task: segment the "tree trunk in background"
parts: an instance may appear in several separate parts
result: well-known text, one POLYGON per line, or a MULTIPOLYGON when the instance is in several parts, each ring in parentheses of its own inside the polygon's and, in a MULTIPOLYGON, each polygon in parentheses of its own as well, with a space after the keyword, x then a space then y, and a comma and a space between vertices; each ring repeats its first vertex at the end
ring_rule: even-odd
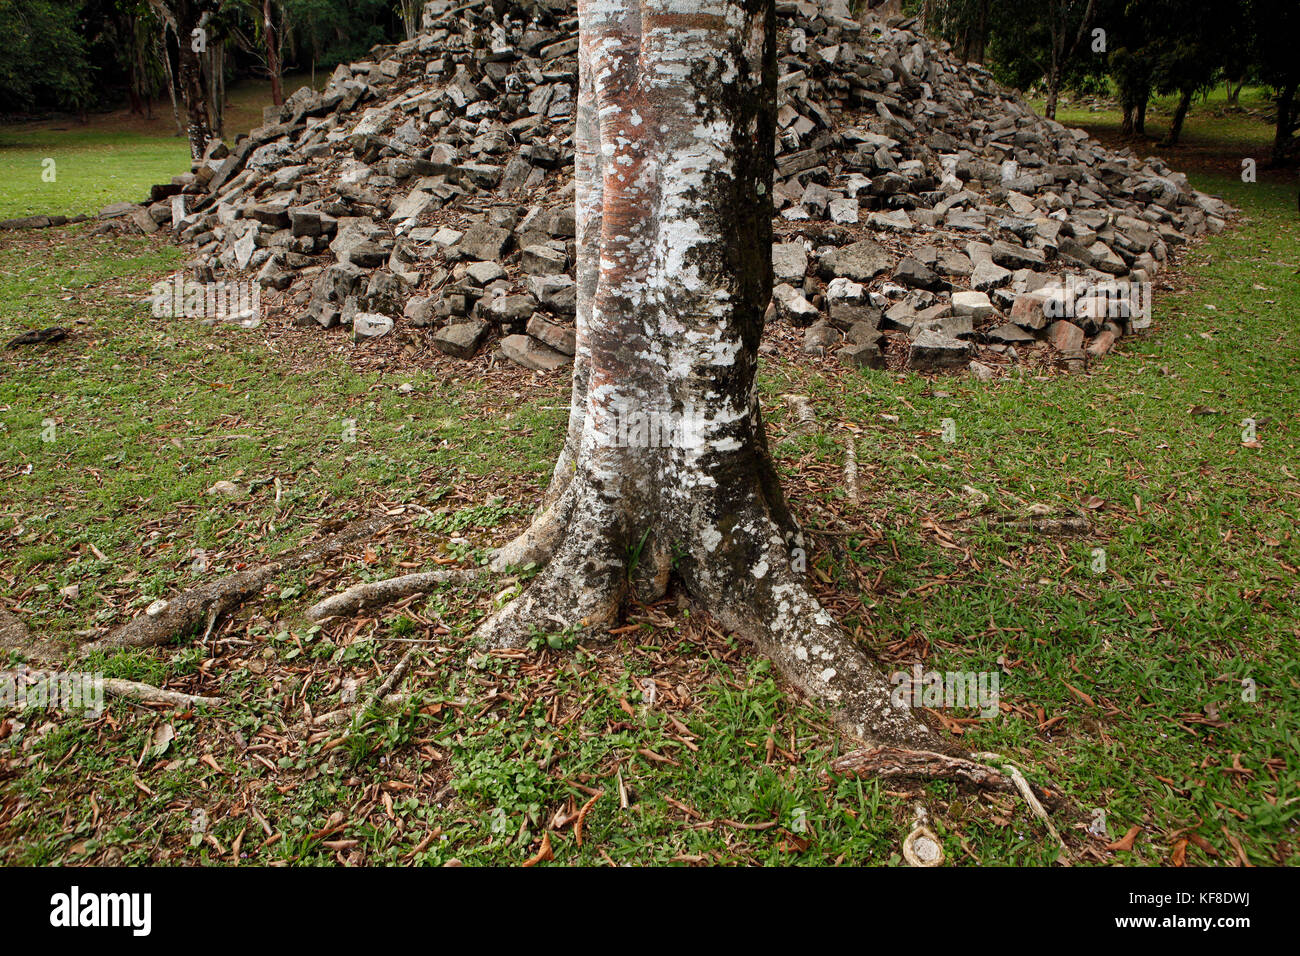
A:
POLYGON ((1297 84, 1293 83, 1284 87, 1280 93, 1277 106, 1278 112, 1271 162, 1274 166, 1284 165, 1290 158, 1297 148, 1295 137, 1300 120, 1300 104, 1297 104, 1297 84))
POLYGON ((976 39, 974 50, 974 62, 981 64, 985 63, 988 38, 988 21, 991 0, 979 0, 976 39))
POLYGON ((1049 71, 1046 78, 1047 84, 1047 91, 1044 114, 1047 119, 1056 119, 1061 79, 1060 71, 1054 65, 1049 71))
POLYGON ((161 59, 164 64, 167 77, 167 83, 173 114, 177 129, 177 136, 185 136, 185 130, 180 111, 177 95, 177 83, 168 42, 168 28, 164 25, 163 32, 163 38, 161 48, 161 59))
POLYGON ((805 587, 803 537, 787 506, 769 453, 755 379, 763 316, 771 291, 771 231, 776 62, 774 0, 580 0, 579 100, 575 141, 578 262, 577 345, 568 431, 540 514, 528 531, 496 554, 495 566, 544 565, 522 595, 483 624, 479 633, 489 646, 525 646, 539 634, 568 631, 597 639, 618 622, 625 600, 656 601, 674 580, 707 611, 769 655, 789 680, 835 713, 842 729, 866 741, 935 745, 934 735, 907 710, 890 705, 890 684, 805 587))
POLYGON ((1194 92, 1193 90, 1183 90, 1180 94, 1179 102, 1171 122, 1171 126, 1168 137, 1163 146, 1174 146, 1179 143, 1185 120, 1190 108, 1194 92))
POLYGON ((281 78, 281 68, 278 44, 278 39, 274 26, 272 12, 272 0, 263 0, 263 23, 268 69, 271 81, 273 105, 281 106, 284 101, 281 78))
POLYGON ((1146 105, 1150 97, 1150 90, 1148 86, 1133 87, 1121 86, 1119 90, 1123 114, 1121 126, 1121 134, 1125 136, 1132 136, 1144 133, 1146 105))
POLYGON ((178 76, 180 92, 186 106, 187 118, 187 133, 190 143, 192 159, 197 162, 202 158, 211 134, 207 92, 201 54, 194 49, 194 31, 199 28, 200 12, 196 3, 179 3, 176 10, 176 30, 178 38, 178 76))
MULTIPOLYGON (((211 135, 211 130, 208 98, 211 85, 205 77, 205 61, 209 61, 215 45, 213 37, 205 34, 205 53, 195 49, 195 33, 204 21, 204 15, 208 8, 215 9, 219 4, 219 0, 148 0, 162 24, 165 48, 167 32, 173 32, 177 40, 177 63, 171 87, 174 96, 178 88, 186 108, 187 120, 186 133, 189 139, 192 159, 196 162, 201 160, 211 135)), ((171 73, 171 64, 168 60, 169 77, 171 73)))
POLYGON ((1045 107, 1045 117, 1055 120, 1060 91, 1070 63, 1076 55, 1092 22, 1096 0, 1088 0, 1075 30, 1069 18, 1074 6, 1066 0, 1050 0, 1046 17, 1049 30, 1049 65, 1046 77, 1047 85, 1047 97, 1045 107))

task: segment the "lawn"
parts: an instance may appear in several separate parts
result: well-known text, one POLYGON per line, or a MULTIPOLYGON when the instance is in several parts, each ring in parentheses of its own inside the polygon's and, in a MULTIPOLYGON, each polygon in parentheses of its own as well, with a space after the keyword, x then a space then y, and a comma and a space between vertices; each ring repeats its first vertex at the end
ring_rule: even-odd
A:
MULTIPOLYGON (((42 215, 92 215, 113 202, 146 200, 151 185, 167 182, 190 168, 188 142, 178 135, 169 102, 155 103, 152 119, 133 115, 126 110, 88 116, 85 123, 75 117, 0 126, 0 219, 42 215)), ((261 125, 261 106, 270 103, 269 83, 247 80, 231 89, 225 118, 228 137, 261 125)), ((285 77, 286 94, 312 81, 309 73, 285 77)), ((315 77, 318 85, 328 80, 328 73, 315 77)))
MULTIPOLYGON (((404 509, 410 524, 320 570, 288 574, 207 640, 88 660, 76 667, 225 698, 223 706, 175 713, 113 700, 99 721, 32 710, 0 718, 0 861, 12 863, 520 863, 548 847, 557 863, 894 863, 921 804, 951 863, 1042 864, 1060 852, 1019 799, 965 795, 943 784, 908 789, 823 775, 838 746, 822 714, 792 698, 758 656, 672 600, 630 611, 631 628, 609 644, 487 655, 467 635, 515 582, 486 579, 321 627, 305 621, 306 606, 349 583, 457 562, 471 566, 527 521, 561 439, 567 384, 443 362, 367 366, 341 337, 276 329, 212 329, 150 316, 140 297, 186 256, 157 238, 96 238, 77 228, 0 238, 0 341, 22 328, 64 324, 74 338, 0 359, 0 601, 41 633, 73 645, 87 628, 118 623, 176 589, 264 558, 341 519, 404 509), (419 691, 399 714, 371 717, 355 734, 315 719, 383 677, 410 646, 421 650, 406 687, 419 691), (240 486, 239 498, 208 492, 223 479, 240 486)), ((1076 864, 1297 864, 1300 799, 1300 540, 1300 398, 1297 394, 1300 246, 1292 183, 1200 169, 1193 178, 1243 209, 1235 228, 1194 247, 1157 288, 1154 327, 1082 375, 1020 373, 988 384, 958 376, 931 379, 772 360, 761 381, 787 489, 814 542, 810 564, 828 605, 889 667, 1000 672, 1002 710, 994 721, 959 711, 943 718, 970 751, 996 751, 1069 798, 1057 821, 1076 864), (799 438, 782 394, 811 395, 821 427, 799 438), (861 500, 846 498, 842 473, 847 435, 856 434, 861 500), (1060 535, 1034 516, 1075 517, 1080 531, 1060 535), (1137 827, 1128 849, 1106 849, 1137 827)), ((1212 116, 1189 119, 1189 138, 1212 139, 1212 116)))

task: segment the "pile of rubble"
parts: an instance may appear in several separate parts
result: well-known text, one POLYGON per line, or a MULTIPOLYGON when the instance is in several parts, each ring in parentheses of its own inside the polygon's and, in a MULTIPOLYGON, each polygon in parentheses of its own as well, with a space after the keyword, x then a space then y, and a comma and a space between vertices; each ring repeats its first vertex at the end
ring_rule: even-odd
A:
MULTIPOLYGON (((1082 132, 1043 119, 978 66, 963 63, 901 18, 851 17, 839 0, 821 4, 781 1, 773 316, 804 328, 804 349, 853 365, 882 367, 888 355, 918 369, 969 367, 981 375, 1031 352, 1078 368, 1142 325, 1149 285, 1181 244, 1224 227, 1229 207, 1194 190, 1158 161, 1107 150, 1082 132)), ((503 356, 540 371, 561 368, 574 354, 573 132, 576 91, 577 21, 568 0, 510 4, 428 2, 419 38, 373 51, 372 60, 338 67, 324 91, 300 90, 233 146, 216 140, 193 171, 159 187, 131 217, 146 232, 166 227, 197 249, 194 279, 253 275, 278 307, 304 325, 349 326, 355 339, 386 335, 399 325, 423 328, 440 351, 467 360, 492 340, 503 356)))

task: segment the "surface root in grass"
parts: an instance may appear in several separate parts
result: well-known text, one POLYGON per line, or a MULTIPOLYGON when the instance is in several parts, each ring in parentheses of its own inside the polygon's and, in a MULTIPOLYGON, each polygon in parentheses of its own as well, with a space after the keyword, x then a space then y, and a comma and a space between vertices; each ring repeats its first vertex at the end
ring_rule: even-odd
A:
POLYGON ((206 620, 209 632, 217 618, 228 613, 259 592, 277 576, 286 571, 321 563, 348 547, 370 538, 396 523, 397 519, 383 517, 354 522, 336 534, 307 544, 263 565, 231 574, 183 592, 171 599, 154 602, 147 610, 100 640, 87 643, 80 648, 82 655, 97 650, 110 652, 128 648, 158 646, 195 629, 206 620))

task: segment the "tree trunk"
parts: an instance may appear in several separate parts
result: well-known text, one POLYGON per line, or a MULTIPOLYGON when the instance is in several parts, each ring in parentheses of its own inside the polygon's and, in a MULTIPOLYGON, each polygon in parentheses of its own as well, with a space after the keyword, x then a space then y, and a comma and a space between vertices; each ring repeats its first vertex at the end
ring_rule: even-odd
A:
POLYGON ((577 346, 568 432, 539 516, 527 532, 496 554, 496 566, 544 564, 525 592, 479 629, 488 646, 523 646, 540 634, 568 631, 596 639, 617 623, 625 600, 657 600, 674 580, 706 610, 768 654, 791 682, 835 713, 840 727, 860 739, 936 746, 935 736, 908 710, 890 705, 890 685, 810 593, 803 578, 805 541, 785 502, 768 450, 755 379, 764 311, 771 294, 771 204, 776 76, 774 0, 698 0, 685 12, 676 0, 580 0, 579 97, 575 143, 578 250, 577 346))
POLYGON ((1187 114, 1188 114, 1195 90, 1186 89, 1181 92, 1179 102, 1172 120, 1168 138, 1162 145, 1167 146, 1176 146, 1179 142, 1187 114))
POLYGON ((1273 166, 1285 165, 1296 146, 1294 139, 1300 118, 1296 115, 1298 111, 1297 96, 1297 83, 1291 83, 1282 88, 1278 99, 1275 138, 1271 160, 1273 166))
POLYGON ((161 57, 165 67, 167 78, 167 85, 178 136, 184 135, 184 127, 181 117, 177 95, 177 85, 168 42, 168 28, 163 26, 163 40, 161 50, 161 57))
POLYGON ((1047 80, 1047 91, 1044 114, 1047 119, 1055 120, 1057 115, 1057 109, 1061 79, 1060 71, 1054 67, 1048 71, 1047 80))
POLYGON ((224 117, 224 110, 226 95, 224 63, 225 59, 225 46, 223 42, 217 46, 213 55, 214 59, 214 111, 213 109, 215 136, 225 138, 224 117))
POLYGON ((211 135, 203 68, 200 56, 193 48, 191 40, 191 31, 197 27, 197 16, 192 22, 180 24, 178 29, 179 41, 179 56, 178 77, 181 94, 186 106, 188 122, 187 132, 190 143, 192 159, 196 162, 201 160, 211 135))
POLYGON ((281 69, 277 37, 272 16, 272 0, 264 0, 263 5, 264 34, 267 58, 268 70, 270 74, 273 104, 279 107, 284 102, 281 79, 281 69))
POLYGON ((974 53, 974 62, 981 64, 985 63, 988 38, 988 20, 990 4, 990 0, 979 0, 976 41, 974 53))
POLYGON ((1136 113, 1136 122, 1135 126, 1136 132, 1140 135, 1145 135, 1146 131, 1145 124, 1150 94, 1148 90, 1147 95, 1139 102, 1136 113))

